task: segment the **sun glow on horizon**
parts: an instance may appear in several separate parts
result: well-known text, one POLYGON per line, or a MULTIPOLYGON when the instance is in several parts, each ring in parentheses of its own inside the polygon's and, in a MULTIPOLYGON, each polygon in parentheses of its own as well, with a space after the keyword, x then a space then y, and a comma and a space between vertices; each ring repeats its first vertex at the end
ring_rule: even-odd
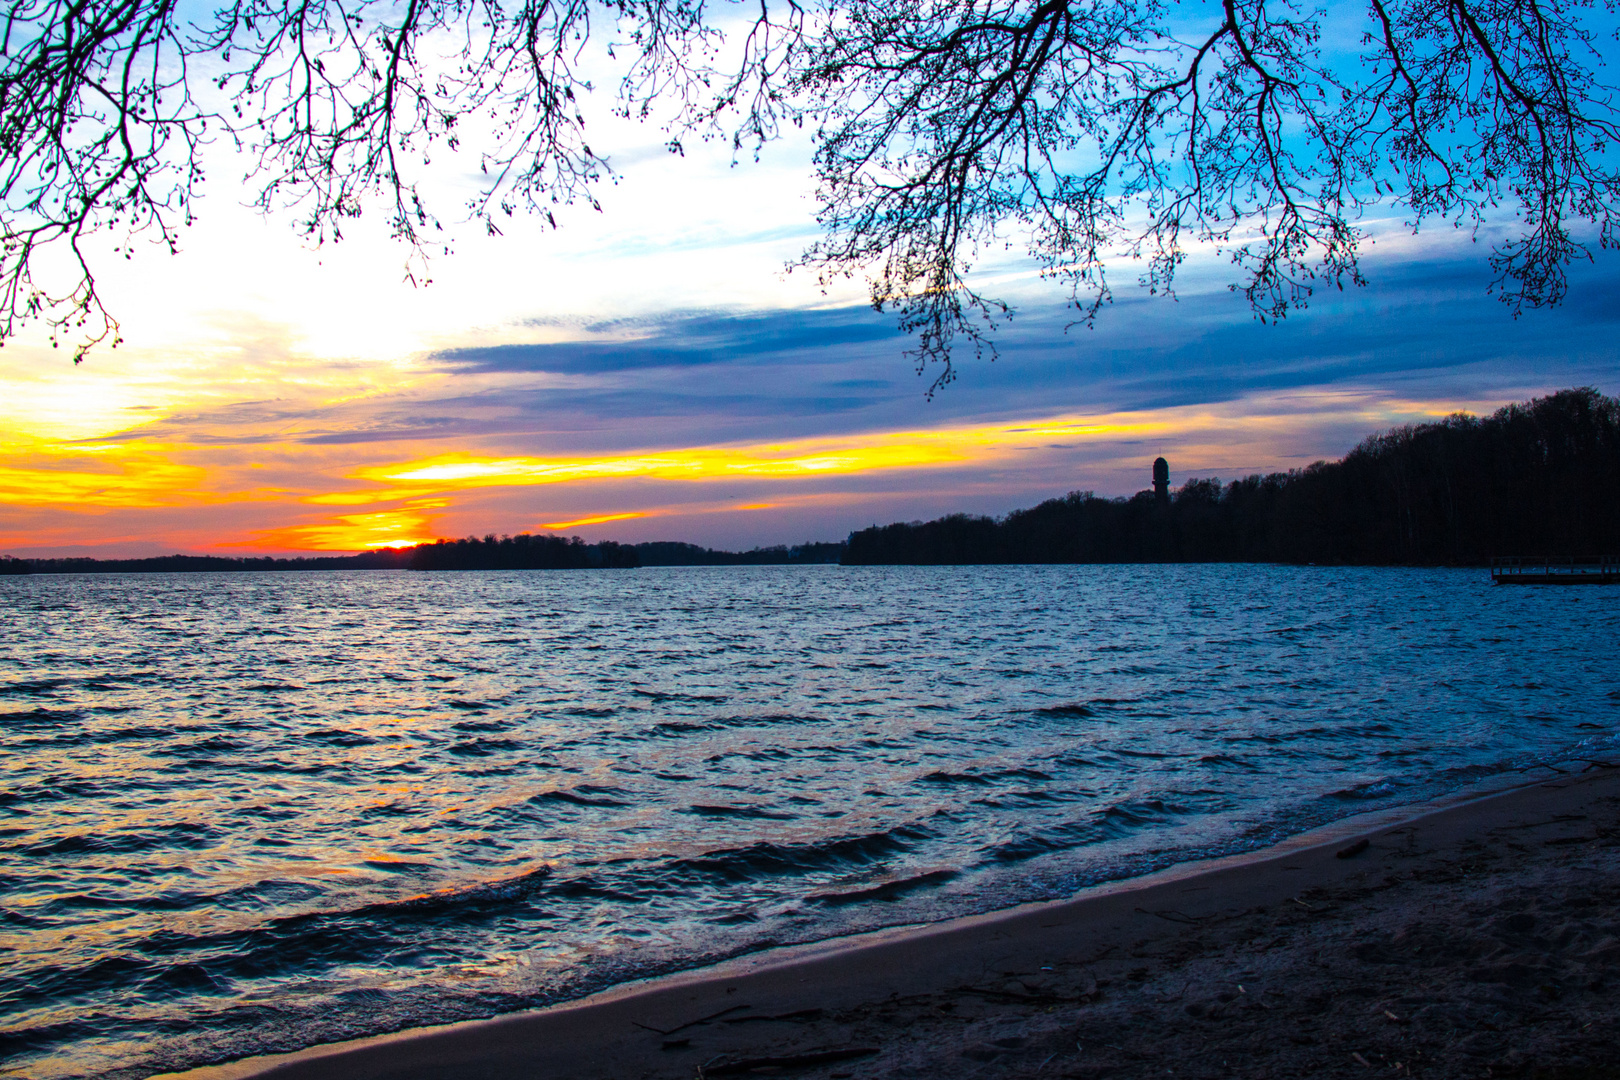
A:
MULTIPOLYGON (((1219 404, 1091 414, 1072 413, 788 440, 649 448, 580 455, 444 452, 444 439, 325 442, 292 432, 282 441, 258 433, 225 441, 204 428, 190 442, 183 431, 166 431, 162 441, 119 438, 67 443, 21 437, 0 444, 0 503, 13 511, 0 526, 0 548, 81 535, 235 550, 333 552, 407 547, 456 535, 508 530, 514 517, 556 531, 651 519, 678 520, 774 509, 783 514, 832 514, 884 503, 879 491, 996 491, 1003 476, 1051 476, 1077 479, 1075 461, 1145 472, 1153 456, 1168 446, 1180 476, 1224 460, 1276 460, 1277 450, 1314 424, 1354 422, 1371 430, 1398 416, 1418 418, 1455 412, 1456 404, 1411 402, 1331 392, 1293 393, 1219 404), (114 521, 118 514, 170 514, 179 524, 161 532, 114 521), (624 509, 590 513, 590 503, 610 500, 624 509), (204 509, 229 505, 228 518, 204 509)), ((1067 489, 1044 479, 1034 489, 1056 495, 1067 489)))
POLYGON ((396 510, 342 516, 323 522, 288 526, 259 532, 251 539, 216 546, 271 550, 299 550, 341 552, 405 548, 431 543, 441 538, 430 528, 431 515, 424 512, 432 506, 444 506, 443 502, 426 505, 415 505, 396 510))

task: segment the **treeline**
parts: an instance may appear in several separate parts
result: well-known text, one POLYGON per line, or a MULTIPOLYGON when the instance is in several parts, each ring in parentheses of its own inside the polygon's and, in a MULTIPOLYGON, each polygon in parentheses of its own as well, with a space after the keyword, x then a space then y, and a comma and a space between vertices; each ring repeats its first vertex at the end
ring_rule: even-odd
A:
POLYGON ((354 555, 289 558, 245 558, 175 555, 136 559, 50 558, 25 560, 0 555, 0 575, 36 573, 222 572, 317 570, 475 570, 633 568, 643 566, 821 564, 838 564, 846 546, 840 542, 780 545, 736 553, 677 542, 650 542, 631 545, 607 541, 589 545, 577 537, 521 535, 443 540, 410 548, 381 550, 354 555))
POLYGON ((443 540, 409 549, 406 567, 413 570, 484 570, 634 568, 641 565, 636 548, 611 541, 588 544, 578 537, 566 539, 557 536, 522 534, 511 536, 443 540))
POLYGON ((208 572, 385 569, 405 568, 411 554, 409 550, 384 549, 350 556, 325 556, 292 558, 191 556, 178 554, 145 558, 123 559, 99 559, 84 557, 17 559, 0 555, 0 574, 47 573, 208 572))
POLYGON ((460 570, 630 568, 641 565, 634 547, 609 541, 588 545, 580 538, 522 535, 518 536, 467 538, 397 549, 385 549, 348 556, 327 556, 288 558, 243 558, 177 555, 135 559, 49 558, 23 560, 0 556, 0 575, 30 573, 124 573, 373 570, 460 570))
POLYGON ((734 552, 705 548, 687 542, 639 542, 635 546, 643 566, 753 565, 806 564, 829 564, 841 562, 845 548, 844 542, 808 542, 794 546, 780 545, 753 549, 745 552, 734 552))
POLYGON ((1397 428, 1368 438, 1340 461, 1224 483, 1215 478, 1189 480, 1164 503, 1147 490, 1129 498, 1106 499, 1081 491, 996 519, 966 515, 872 528, 851 534, 845 564, 916 564, 1237 561, 1356 564, 1479 565, 1501 555, 1599 556, 1620 553, 1620 401, 1583 387, 1501 409, 1486 419, 1460 414, 1435 423, 1397 428))

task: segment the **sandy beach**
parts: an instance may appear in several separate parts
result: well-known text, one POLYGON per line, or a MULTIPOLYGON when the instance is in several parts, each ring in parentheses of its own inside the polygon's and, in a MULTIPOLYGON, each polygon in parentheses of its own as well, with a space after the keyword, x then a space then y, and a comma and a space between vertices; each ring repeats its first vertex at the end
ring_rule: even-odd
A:
POLYGON ((1085 892, 1069 900, 759 954, 716 967, 620 988, 568 1005, 489 1020, 414 1031, 175 1074, 191 1080, 369 1080, 440 1077, 676 1078, 788 1074, 806 1077, 1296 1077, 1393 1075, 1571 1080, 1620 1075, 1620 768, 1594 763, 1509 788, 1347 820, 1256 853, 1191 865, 1085 892))

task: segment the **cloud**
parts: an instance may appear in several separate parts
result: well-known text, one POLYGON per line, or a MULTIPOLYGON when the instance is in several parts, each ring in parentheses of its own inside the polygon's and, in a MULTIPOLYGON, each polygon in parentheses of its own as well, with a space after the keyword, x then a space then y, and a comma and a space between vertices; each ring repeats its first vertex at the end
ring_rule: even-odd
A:
MULTIPOLYGON (((1608 322, 1620 307, 1620 269, 1612 258, 1577 270, 1570 306, 1523 312, 1518 318, 1488 293, 1489 273, 1475 258, 1370 264, 1373 286, 1321 292, 1308 308, 1273 326, 1257 322, 1240 296, 1215 290, 1169 299, 1124 291, 1090 328, 1072 325, 1074 312, 1048 303, 1028 305, 995 333, 996 361, 958 358, 959 380, 929 403, 922 396, 934 372, 917 377, 909 339, 894 331, 894 317, 863 307, 735 314, 675 313, 589 328, 614 340, 502 346, 438 353, 434 360, 460 373, 550 373, 590 377, 585 383, 531 389, 512 384, 499 392, 515 418, 567 417, 576 432, 644 421, 659 432, 668 417, 701 431, 752 437, 779 426, 790 435, 1009 416, 1042 409, 1121 410, 1171 408, 1302 388, 1390 389, 1417 396, 1480 400, 1595 380, 1612 382, 1617 368, 1608 322)), ((457 405, 478 409, 475 397, 464 397, 457 405)))
POLYGON ((736 314, 684 313, 592 324, 584 329, 600 340, 502 345, 443 350, 430 357, 453 371, 465 373, 522 372, 592 374, 750 362, 816 364, 836 362, 834 349, 851 345, 899 341, 902 336, 889 320, 865 307, 736 314), (785 361, 783 354, 799 354, 793 361, 785 361))
MULTIPOLYGON (((779 438, 805 438, 1000 420, 1062 412, 1115 412, 1213 404, 1297 390, 1341 390, 1417 400, 1497 401, 1578 383, 1614 384, 1615 354, 1601 303, 1525 313, 1518 319, 1487 294, 1488 277, 1473 261, 1430 261, 1377 266, 1372 287, 1328 293, 1280 325, 1260 325, 1237 295, 1210 290, 1173 300, 1126 292, 1089 328, 1072 325, 1073 311, 1031 303, 995 335, 999 359, 958 358, 959 379, 930 402, 923 397, 932 373, 919 378, 892 316, 863 307, 741 312, 678 312, 576 326, 580 341, 485 345, 431 352, 402 387, 376 386, 357 399, 259 398, 176 412, 115 437, 130 441, 188 442, 201 446, 298 444, 338 448, 443 442, 490 453, 554 455, 688 447, 779 438)), ((1614 298, 1620 290, 1613 261, 1584 269, 1573 296, 1614 298)), ((1343 452, 1329 440, 1312 452, 1343 452)))

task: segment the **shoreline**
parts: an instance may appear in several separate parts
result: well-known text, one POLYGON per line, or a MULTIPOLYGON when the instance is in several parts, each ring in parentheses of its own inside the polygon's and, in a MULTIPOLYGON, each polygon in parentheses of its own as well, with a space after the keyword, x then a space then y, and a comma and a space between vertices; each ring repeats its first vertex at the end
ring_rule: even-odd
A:
MULTIPOLYGON (((1482 894, 1526 888, 1533 878, 1548 896, 1570 872, 1620 887, 1620 770, 1592 766, 1585 773, 1473 788, 1431 801, 1342 819, 1256 851, 1178 865, 1141 877, 1095 886, 1063 899, 748 954, 713 966, 622 984, 575 1001, 486 1019, 404 1031, 167 1074, 162 1080, 359 1080, 439 1076, 685 1077, 785 1070, 801 1076, 976 1075, 1202 1075, 1195 1054, 1168 1066, 1154 1058, 1165 1025, 1208 1044, 1210 1016, 1274 1027, 1288 1016, 1288 1035, 1264 1030, 1222 1053, 1208 1075, 1228 1075, 1233 1056, 1260 1054, 1259 1071, 1368 1069, 1378 1050, 1338 1049, 1296 1027, 1322 1021, 1292 1016, 1285 991, 1273 988, 1285 967, 1296 984, 1315 978, 1324 943, 1347 945, 1357 968, 1405 952, 1376 938, 1447 916, 1472 943, 1443 967, 1466 989, 1493 958, 1490 945, 1473 939, 1482 894), (1218 991, 1213 1002, 1181 1001, 1200 980, 1212 942, 1257 920, 1283 935, 1257 953, 1238 942, 1225 945, 1251 986, 1218 991), (1490 873, 1466 870, 1493 850, 1490 873), (1522 830, 1534 830, 1539 847, 1515 842, 1522 830), (1572 870, 1563 864, 1594 857, 1600 865, 1572 870), (1167 1014, 1135 1033, 1143 1015, 1167 1014)), ((1446 1067, 1414 1045, 1398 1066, 1409 1074, 1483 1076, 1487 1067, 1464 1053, 1446 1067)), ((1495 964, 1509 989, 1530 977, 1530 997, 1563 994, 1562 981, 1522 958, 1495 964)), ((1601 973, 1582 991, 1599 1003, 1585 1029, 1612 1037, 1615 1013, 1601 973)), ((1374 1027, 1417 1035, 1401 1004, 1368 1013, 1374 1027)), ((1620 944, 1597 943, 1598 962, 1620 991, 1620 944)), ((1578 1069, 1578 1037, 1560 1052, 1578 1069)), ((1338 1007, 1318 1002, 1310 1011, 1331 1017, 1338 1007)), ((1515 927, 1537 915, 1503 916, 1515 927)))

